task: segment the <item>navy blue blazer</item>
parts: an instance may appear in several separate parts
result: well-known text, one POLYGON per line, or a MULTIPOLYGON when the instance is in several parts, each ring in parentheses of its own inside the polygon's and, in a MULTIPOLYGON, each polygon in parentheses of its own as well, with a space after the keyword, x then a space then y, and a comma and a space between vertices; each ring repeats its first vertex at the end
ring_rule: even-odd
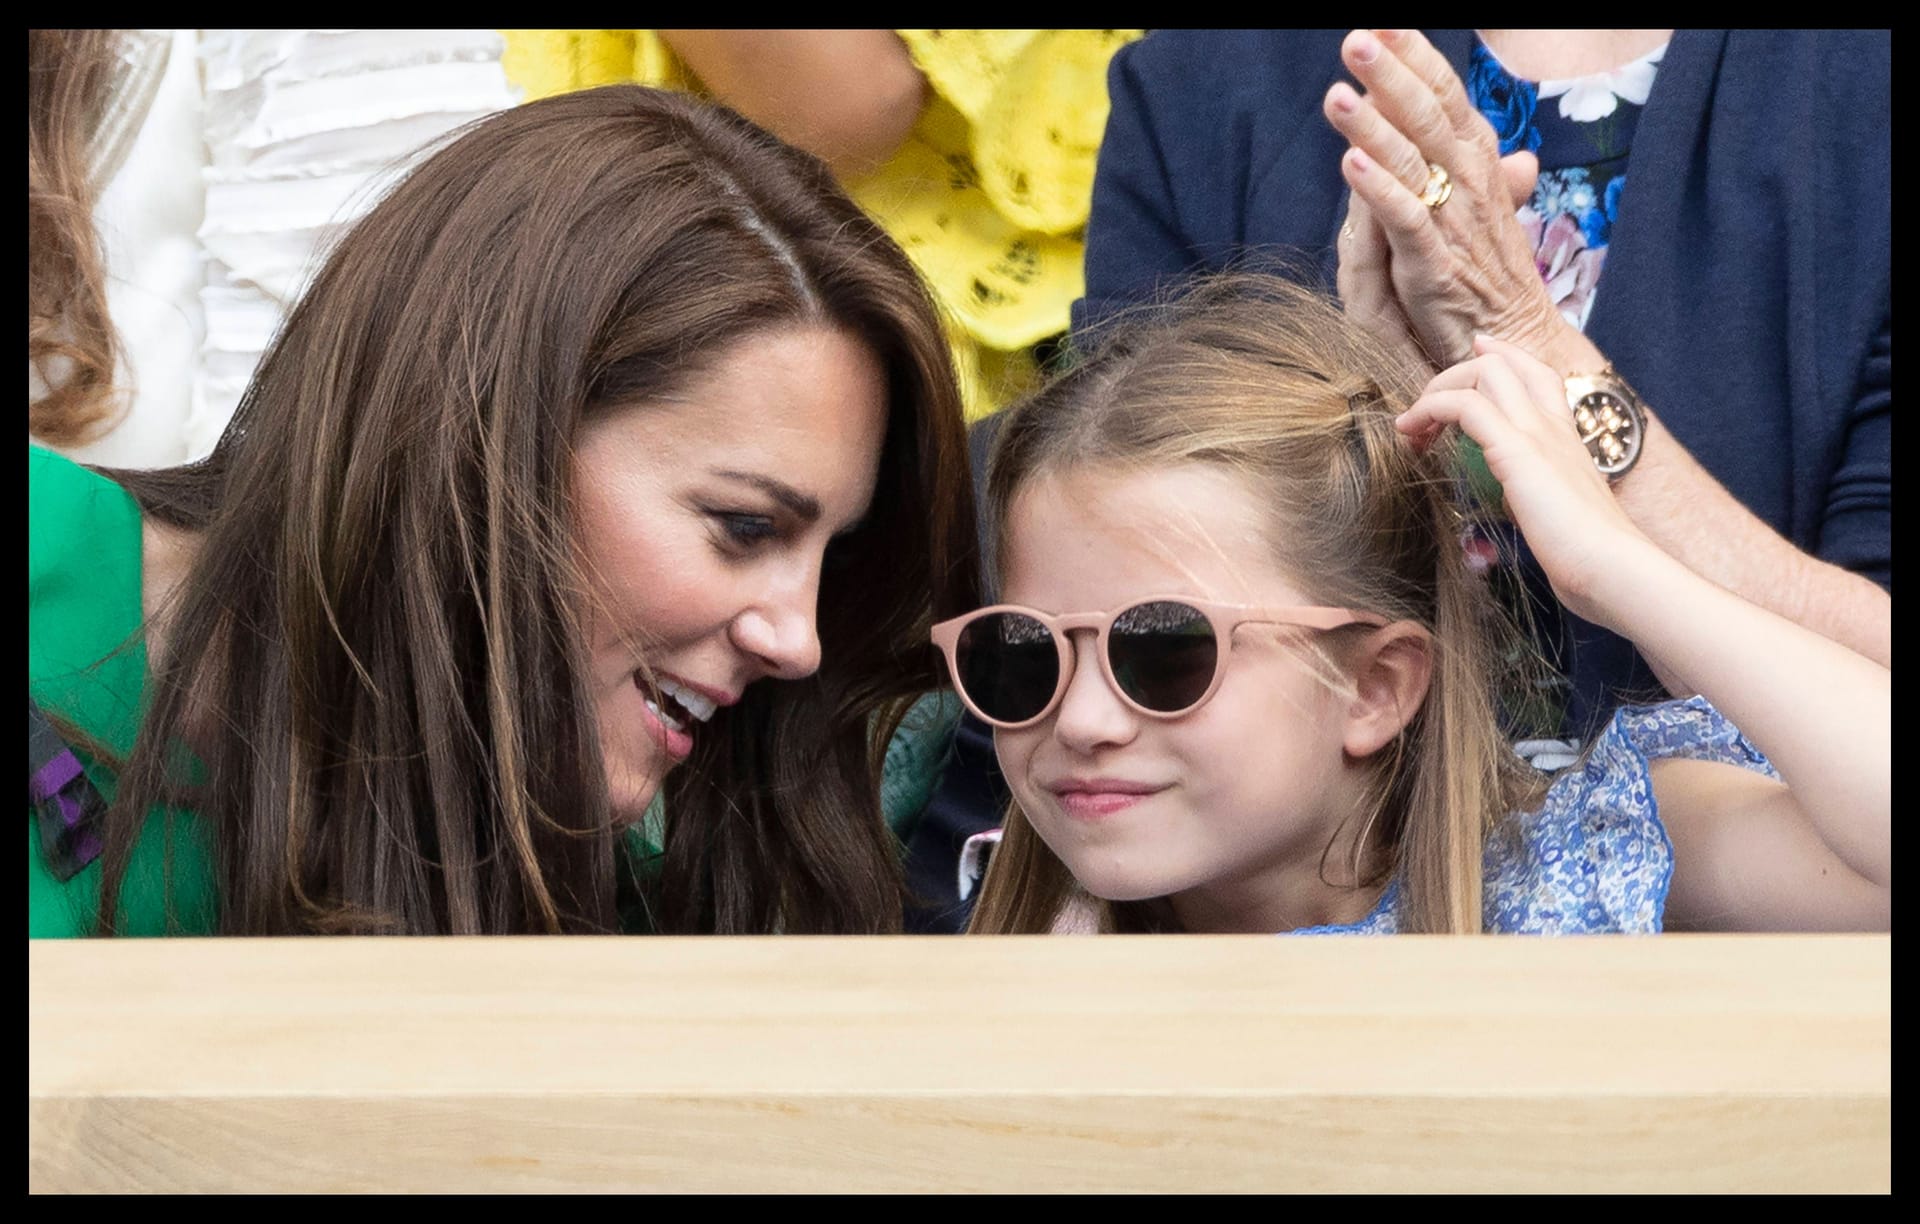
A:
MULTIPOLYGON (((1586 332, 1690 452, 1741 502, 1802 549, 1890 587, 1890 31, 1693 31, 1675 33, 1635 132, 1620 209, 1586 332)), ((1100 153, 1086 248, 1087 296, 1074 307, 1075 333, 1187 273, 1219 267, 1249 249, 1289 250, 1329 288, 1347 192, 1337 164, 1346 146, 1319 109, 1327 87, 1345 74, 1337 50, 1344 31, 1160 31, 1122 49, 1110 64, 1111 116, 1100 153)), ((1575 691, 1571 734, 1656 682, 1627 642, 1569 616, 1564 627, 1575 691)), ((1465 80, 1471 31, 1428 32, 1465 80)))

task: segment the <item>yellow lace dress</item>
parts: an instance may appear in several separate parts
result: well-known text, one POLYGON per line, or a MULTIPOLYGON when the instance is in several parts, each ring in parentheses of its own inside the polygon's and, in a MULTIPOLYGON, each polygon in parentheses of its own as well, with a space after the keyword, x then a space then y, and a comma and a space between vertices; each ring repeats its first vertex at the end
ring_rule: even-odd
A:
MULTIPOLYGON (((1027 391, 1039 378, 1034 346, 1067 331, 1069 305, 1084 292, 1083 243, 1097 150, 1108 112, 1105 69, 1113 53, 1141 30, 899 30, 898 34, 931 86, 929 101, 911 134, 887 164, 846 188, 897 239, 928 281, 944 309, 970 419, 985 415, 1027 391)), ((506 30, 505 72, 527 99, 624 80, 703 93, 699 82, 652 30, 506 30)))

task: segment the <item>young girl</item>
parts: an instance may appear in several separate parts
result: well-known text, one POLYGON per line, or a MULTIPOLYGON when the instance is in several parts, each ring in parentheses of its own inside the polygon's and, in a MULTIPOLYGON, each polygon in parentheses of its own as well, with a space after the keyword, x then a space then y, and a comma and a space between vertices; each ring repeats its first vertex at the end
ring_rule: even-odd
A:
POLYGON ((970 928, 975 931, 1520 932, 1890 928, 1890 671, 1719 589, 1658 550, 1622 513, 1573 426, 1560 376, 1514 347, 1488 338, 1414 397, 1394 379, 1395 364, 1326 303, 1291 287, 1240 281, 1207 288, 1156 320, 1122 326, 1076 369, 1014 412, 993 452, 987 506, 1004 602, 935 627, 961 698, 990 725, 1014 801, 970 928), (1700 696, 1617 713, 1575 764, 1547 782, 1515 757, 1496 726, 1493 616, 1463 557, 1449 461, 1454 425, 1481 444, 1510 511, 1569 610, 1631 638, 1700 696))

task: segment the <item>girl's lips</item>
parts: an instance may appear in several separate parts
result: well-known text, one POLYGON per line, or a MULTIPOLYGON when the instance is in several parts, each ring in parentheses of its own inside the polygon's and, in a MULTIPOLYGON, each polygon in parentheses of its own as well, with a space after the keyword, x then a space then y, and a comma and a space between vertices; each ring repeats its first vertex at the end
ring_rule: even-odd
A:
POLYGON ((1056 798, 1064 812, 1075 819, 1092 821, 1109 817, 1129 808, 1159 792, 1134 789, 1124 791, 1075 789, 1056 793, 1056 798))

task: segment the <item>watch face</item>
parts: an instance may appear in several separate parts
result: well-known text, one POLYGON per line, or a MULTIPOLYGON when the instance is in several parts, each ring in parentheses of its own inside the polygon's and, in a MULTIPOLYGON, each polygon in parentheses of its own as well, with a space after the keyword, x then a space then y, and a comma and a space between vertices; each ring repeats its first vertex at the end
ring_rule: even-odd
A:
POLYGON ((1637 458, 1643 441, 1643 431, 1640 414, 1625 400, 1606 390, 1594 389, 1574 400, 1572 406, 1575 425, 1598 470, 1609 477, 1618 476, 1630 468, 1637 458))

